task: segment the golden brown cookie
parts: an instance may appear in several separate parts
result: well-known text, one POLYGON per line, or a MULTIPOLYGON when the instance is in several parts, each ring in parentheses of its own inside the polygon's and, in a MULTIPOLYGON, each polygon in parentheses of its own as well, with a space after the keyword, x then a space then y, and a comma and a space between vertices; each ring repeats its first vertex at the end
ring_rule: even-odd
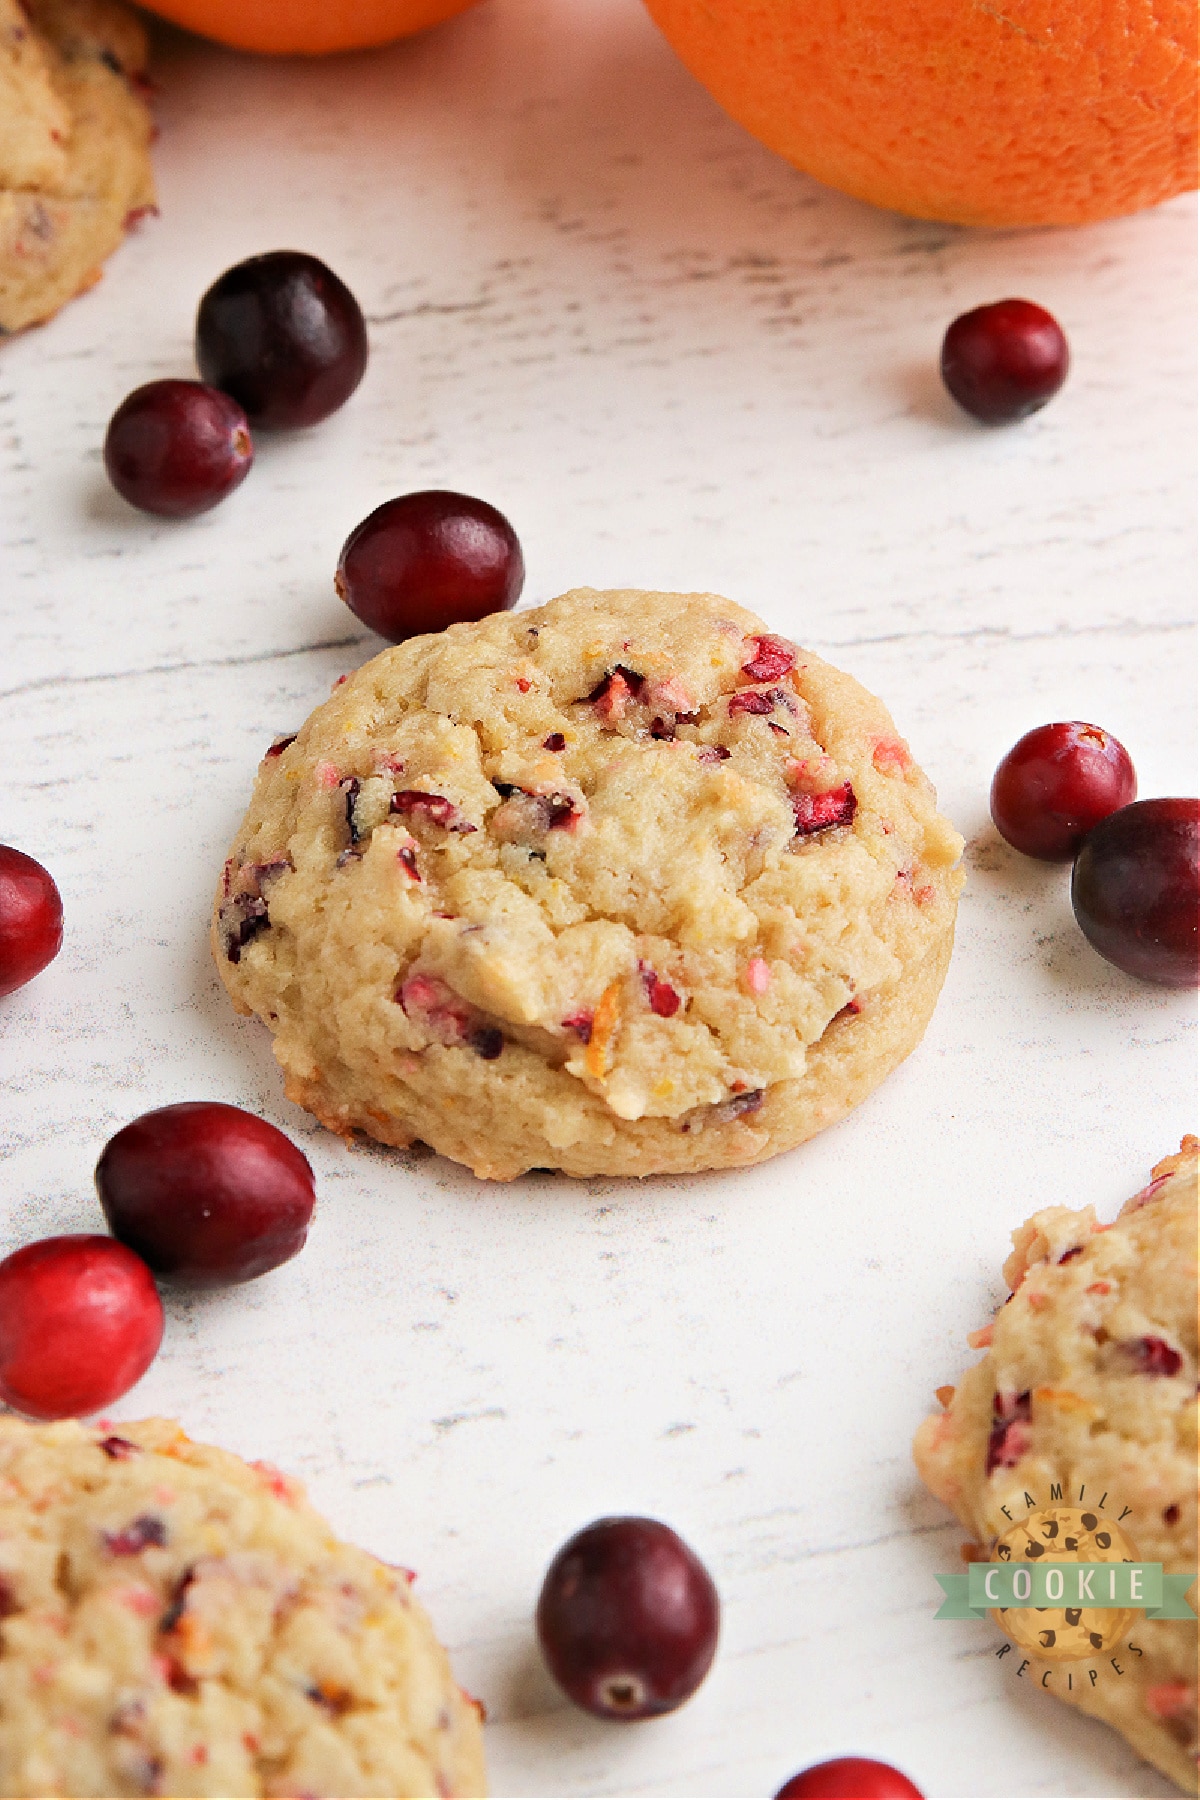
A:
POLYGON ((421 1139, 487 1177, 510 1178, 532 1167, 636 1176, 753 1163, 801 1142, 854 1107, 919 1041, 951 955, 961 844, 881 704, 849 677, 770 632, 755 616, 716 596, 583 590, 529 613, 499 614, 388 650, 340 684, 294 738, 268 752, 216 897, 213 953, 235 1004, 269 1024, 290 1095, 338 1132, 359 1129, 394 1145, 421 1139))
POLYGON ((0 1792, 9 1796, 479 1796, 485 1792, 479 1708, 459 1691, 425 1613, 410 1595, 410 1576, 336 1539, 292 1479, 190 1440, 169 1420, 86 1427, 74 1421, 38 1426, 0 1417, 0 1792))
MULTIPOLYGON (((987 1352, 954 1389, 938 1390, 945 1409, 922 1423, 913 1450, 922 1479, 974 1534, 972 1552, 993 1561, 1025 1516, 1060 1500, 1077 1511, 1083 1528, 1101 1543, 1084 1560, 1105 1561, 1122 1533, 1141 1559, 1181 1574, 1197 1567, 1197 1138, 1187 1137, 1179 1153, 1156 1165, 1150 1185, 1127 1203, 1111 1227, 1098 1225, 1093 1208, 1046 1207, 1018 1229, 1004 1273, 1014 1292, 973 1342, 987 1352)), ((1057 1657, 1047 1655, 1045 1690, 1116 1727, 1143 1757, 1189 1792, 1196 1793, 1196 1622, 1140 1617, 1115 1665, 1107 1639, 1113 1616, 1100 1613, 1088 1626, 1100 1641, 1094 1657, 1077 1664, 1069 1686, 1057 1657)), ((1086 1611, 1063 1621, 1073 1629, 1091 1620, 1086 1611)), ((1016 1632, 1031 1659, 1038 1652, 1016 1632)), ((1056 1626, 1048 1613, 1040 1629, 1056 1626)))
POLYGON ((142 97, 147 45, 142 27, 128 10, 107 0, 0 0, 0 335, 46 320, 73 296, 99 280, 102 262, 121 241, 130 221, 154 206, 155 194, 150 158, 151 118, 142 97))

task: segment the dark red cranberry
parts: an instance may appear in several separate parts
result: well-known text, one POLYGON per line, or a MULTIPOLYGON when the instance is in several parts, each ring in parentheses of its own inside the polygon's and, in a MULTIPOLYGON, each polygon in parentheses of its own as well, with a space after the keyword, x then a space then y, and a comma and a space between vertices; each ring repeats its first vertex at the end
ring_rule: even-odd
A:
POLYGON ((963 408, 982 423, 997 424, 1018 421, 1042 407, 1063 386, 1069 368, 1069 350, 1062 328, 1048 311, 1026 300, 1010 298, 974 309, 956 318, 946 332, 941 353, 941 374, 948 391, 963 408))
POLYGON ((121 1398, 146 1371, 158 1350, 163 1330, 163 1310, 150 1270, 130 1249, 100 1234, 51 1237, 22 1247, 0 1262, 0 1401, 34 1418, 49 1420, 90 1413, 121 1398))
POLYGON ((985 1456, 985 1474, 990 1475, 996 1467, 1015 1467, 1028 1450, 1032 1439, 1032 1419, 1031 1390, 1015 1395, 993 1394, 993 1420, 985 1456))
POLYGON ((1043 725, 1025 734, 999 763, 991 788, 991 815, 1001 835, 1020 852, 1047 861, 1069 860, 1076 855, 1086 835, 1098 821, 1135 799, 1137 784, 1133 765, 1121 742, 1098 726, 1074 721, 1043 725))
POLYGON ((137 1555, 147 1547, 164 1547, 167 1542, 167 1533, 164 1521, 151 1513, 136 1516, 125 1529, 112 1533, 104 1532, 103 1537, 106 1549, 110 1555, 121 1557, 137 1555))
POLYGON ((52 961, 62 946, 63 918, 61 897, 53 879, 39 862, 10 846, 0 845, 0 997, 25 985, 52 961))
POLYGON ((1072 904, 1081 929, 1101 955, 1131 975, 1164 985, 1192 988, 1200 984, 1200 807, 1196 799, 1168 798, 1135 802, 1106 817, 1088 835, 1075 861, 1071 887, 1072 904))
POLYGON ((547 1572, 536 1610, 537 1633, 550 1671, 570 1700, 597 1716, 612 1719, 639 1719, 673 1710, 693 1695, 711 1666, 719 1630, 719 1598, 704 1565, 672 1529, 654 1520, 635 1516, 600 1519, 578 1533, 559 1550, 547 1572))
POLYGON ((508 520, 488 503, 450 491, 430 490, 404 495, 383 504, 358 525, 343 545, 335 578, 337 593, 360 620, 393 643, 513 607, 524 584, 524 564, 520 544, 508 520))
POLYGON ((176 518, 192 517, 211 509, 242 483, 253 461, 253 447, 244 410, 228 395, 200 382, 164 379, 136 388, 120 405, 110 421, 104 444, 104 464, 111 482, 124 499, 145 512, 176 518))
POLYGON ((171 1104, 138 1117, 109 1140, 98 1163, 95 1178, 101 1204, 114 1235, 133 1250, 161 1277, 195 1287, 246 1281, 280 1265, 303 1248, 315 1202, 313 1174, 306 1157, 273 1125, 234 1106, 213 1102, 171 1104))
POLYGON ((1130 1341, 1125 1347, 1139 1372, 1150 1375, 1171 1377, 1178 1374, 1183 1364, 1183 1355, 1158 1336, 1144 1336, 1139 1339, 1130 1341))
POLYGON ((205 293, 198 309, 195 347, 198 367, 205 380, 235 397, 254 427, 272 428, 310 426, 329 416, 349 398, 363 377, 368 355, 366 325, 359 305, 346 285, 319 259, 299 251, 282 250, 252 257, 228 269, 205 293))
POLYGON ((777 1793, 774 1800, 924 1800, 921 1792, 906 1776, 890 1765, 869 1758, 843 1757, 817 1764, 791 1778, 777 1793))

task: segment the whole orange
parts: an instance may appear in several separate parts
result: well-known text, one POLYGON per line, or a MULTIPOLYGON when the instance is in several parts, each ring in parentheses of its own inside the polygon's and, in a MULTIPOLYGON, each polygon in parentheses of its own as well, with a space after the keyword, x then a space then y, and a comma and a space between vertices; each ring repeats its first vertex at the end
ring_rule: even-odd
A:
POLYGON ((149 9, 191 30, 237 48, 280 54, 318 54, 381 44, 420 31, 466 9, 474 0, 146 0, 149 9))
POLYGON ((1195 0, 646 0, 649 10, 686 65, 735 119, 801 169, 856 197, 917 216, 978 225, 1065 224, 1131 212, 1197 185, 1197 16, 1195 0))

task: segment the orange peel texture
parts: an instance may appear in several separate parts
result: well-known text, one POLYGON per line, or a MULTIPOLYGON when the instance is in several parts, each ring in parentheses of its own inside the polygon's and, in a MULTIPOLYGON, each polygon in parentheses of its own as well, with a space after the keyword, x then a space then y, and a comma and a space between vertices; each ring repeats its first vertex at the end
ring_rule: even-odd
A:
POLYGON ((1197 12, 1194 0, 896 0, 646 0, 649 11, 688 68, 731 115, 770 148, 821 181, 873 204, 926 218, 973 225, 1020 226, 1079 223, 1132 212, 1197 186, 1197 12))
POLYGON ((314 55, 380 45, 421 31, 466 9, 474 0, 147 0, 148 9, 179 25, 231 47, 265 53, 314 55))

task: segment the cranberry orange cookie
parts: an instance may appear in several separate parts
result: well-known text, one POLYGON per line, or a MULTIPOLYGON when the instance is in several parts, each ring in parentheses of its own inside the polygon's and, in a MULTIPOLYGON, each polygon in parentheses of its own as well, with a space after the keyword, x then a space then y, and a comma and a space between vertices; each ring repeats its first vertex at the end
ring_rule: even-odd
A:
MULTIPOLYGON (((914 1447, 919 1473, 933 1493, 951 1507, 990 1557, 1031 1510, 1026 1495, 1045 1508, 1050 1497, 1083 1512, 1074 1522, 1096 1539, 1085 1561, 1121 1555, 1120 1532, 1136 1547, 1136 1557, 1175 1572, 1195 1572, 1197 1541, 1197 1139, 1188 1137, 1179 1153, 1156 1165, 1150 1185, 1128 1202, 1110 1228, 1097 1224, 1093 1209, 1045 1208, 1020 1227, 1003 1273, 1013 1290, 993 1323, 971 1339, 988 1351, 955 1388, 938 1390, 946 1410, 924 1421, 914 1447)), ((1080 1664, 1069 1687, 1064 1675, 1046 1681, 1047 1690, 1117 1728, 1143 1757, 1189 1792, 1196 1793, 1196 1623, 1138 1617, 1129 1634, 1138 1650, 1121 1656, 1119 1678, 1110 1667, 1111 1645, 1096 1654, 1094 1683, 1080 1664)), ((1036 1670, 1053 1669, 1060 1646, 1052 1640, 1036 1670)), ((1081 1617, 1067 1612, 1066 1625, 1076 1627, 1081 1617)))
POLYGON ((295 1483, 271 1469, 189 1441, 175 1424, 160 1419, 91 1430, 74 1421, 39 1427, 5 1417, 0 1420, 0 1792, 12 1796, 162 1795, 477 1796, 485 1792, 478 1708, 458 1690, 424 1612, 410 1597, 408 1576, 335 1539, 295 1483))
POLYGON ((131 12, 106 0, 0 0, 0 336, 44 320, 99 277, 99 266, 120 242, 131 218, 155 204, 149 151, 152 120, 137 90, 146 63, 146 36, 131 12))
POLYGON ((216 898, 213 951, 234 1003, 269 1023, 290 1096, 340 1133, 359 1129, 397 1146, 419 1138, 486 1177, 509 1178, 538 1165, 577 1174, 645 1175, 752 1163, 803 1141, 857 1104, 919 1041, 941 987, 952 945, 961 839, 937 813, 933 793, 879 702, 843 673, 770 633, 754 616, 715 596, 576 590, 533 612, 494 615, 390 648, 343 682, 297 735, 268 752, 216 898))

